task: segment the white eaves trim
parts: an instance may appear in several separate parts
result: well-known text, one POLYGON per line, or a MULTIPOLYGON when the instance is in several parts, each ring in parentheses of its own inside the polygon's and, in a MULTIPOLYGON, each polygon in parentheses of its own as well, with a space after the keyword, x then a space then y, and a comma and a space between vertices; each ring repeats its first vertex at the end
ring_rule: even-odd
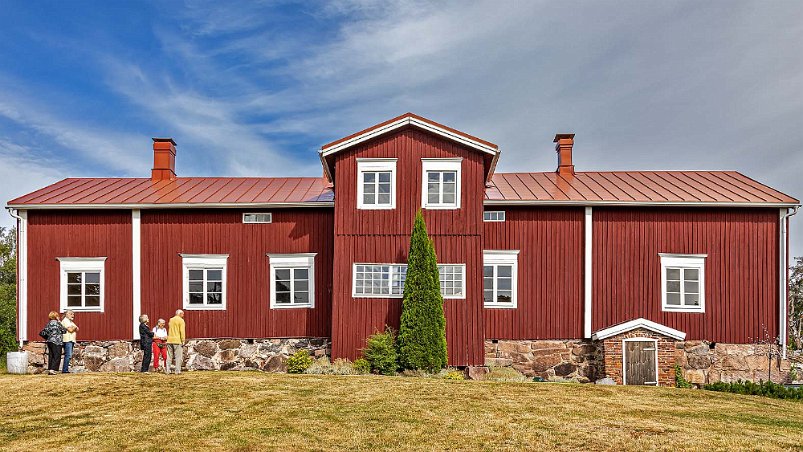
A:
POLYGON ((680 331, 643 318, 639 318, 630 321, 609 327, 598 331, 592 335, 592 340, 603 340, 632 330, 640 328, 646 329, 665 336, 678 340, 684 340, 687 334, 680 331))
POLYGON ((785 207, 795 207, 800 205, 793 203, 785 203, 763 202, 758 203, 736 202, 670 202, 648 201, 618 201, 568 200, 491 200, 485 199, 482 205, 489 206, 560 206, 615 206, 619 207, 634 206, 679 207, 768 207, 772 208, 785 207))
POLYGON ((414 126, 436 134, 470 147, 495 156, 499 153, 498 149, 478 141, 473 140, 445 129, 413 117, 408 116, 380 127, 376 128, 320 151, 320 155, 324 157, 328 156, 373 138, 379 136, 408 125, 414 126))
POLYGON ((156 203, 140 204, 40 204, 8 205, 6 208, 34 210, 56 209, 61 210, 86 209, 162 209, 185 208, 295 208, 306 207, 310 208, 325 207, 334 207, 334 201, 317 202, 312 201, 308 202, 282 203, 168 203, 162 204, 156 203))

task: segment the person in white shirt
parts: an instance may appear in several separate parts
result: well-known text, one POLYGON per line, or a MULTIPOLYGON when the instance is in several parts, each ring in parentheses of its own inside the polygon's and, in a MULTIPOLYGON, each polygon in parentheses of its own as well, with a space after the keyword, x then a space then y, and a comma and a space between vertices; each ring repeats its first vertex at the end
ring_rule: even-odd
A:
POLYGON ((166 372, 167 370, 167 358, 168 360, 166 340, 168 336, 168 332, 165 320, 160 318, 153 330, 154 335, 152 347, 152 353, 154 357, 154 372, 159 370, 160 357, 161 358, 166 372))
POLYGON ((69 373, 69 366, 76 340, 77 332, 79 330, 78 326, 74 323, 75 313, 71 310, 65 310, 63 319, 61 323, 65 327, 67 331, 63 336, 63 344, 64 356, 62 369, 62 373, 69 373))

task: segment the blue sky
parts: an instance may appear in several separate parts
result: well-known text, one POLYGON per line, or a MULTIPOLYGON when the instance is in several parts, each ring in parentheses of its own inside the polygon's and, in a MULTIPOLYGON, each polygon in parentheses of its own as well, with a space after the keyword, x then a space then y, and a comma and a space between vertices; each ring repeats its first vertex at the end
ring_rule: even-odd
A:
MULTIPOLYGON (((797 197, 803 197, 803 4, 795 1, 751 2, 727 1, 693 2, 441 2, 341 0, 330 2, 160 2, 0 3, 0 22, 4 38, 0 42, 0 196, 7 200, 67 176, 147 176, 151 167, 151 136, 173 136, 178 143, 179 175, 320 175, 316 151, 322 144, 409 110, 497 143, 504 150, 499 171, 553 170, 555 161, 551 140, 556 132, 576 132, 575 161, 578 170, 645 169, 735 169, 797 197)), ((803 256, 803 221, 794 220, 793 251, 803 256)), ((12 223, 6 215, 0 224, 12 223)))

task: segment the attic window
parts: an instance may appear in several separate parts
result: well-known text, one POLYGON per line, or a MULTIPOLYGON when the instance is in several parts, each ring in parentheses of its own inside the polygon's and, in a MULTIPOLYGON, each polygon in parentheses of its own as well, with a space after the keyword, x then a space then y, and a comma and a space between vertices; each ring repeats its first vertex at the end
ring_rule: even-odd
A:
POLYGON ((505 211, 485 211, 483 214, 483 220, 486 222, 505 222, 505 211))
POLYGON ((272 213, 243 213, 243 223, 246 224, 272 223, 272 213))

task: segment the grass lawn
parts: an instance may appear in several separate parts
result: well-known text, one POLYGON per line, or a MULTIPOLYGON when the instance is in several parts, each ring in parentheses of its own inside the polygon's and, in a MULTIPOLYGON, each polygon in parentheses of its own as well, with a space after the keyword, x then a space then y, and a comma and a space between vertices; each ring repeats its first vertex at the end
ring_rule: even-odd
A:
POLYGON ((727 449, 803 449, 803 402, 689 390, 536 383, 502 383, 373 376, 317 376, 238 372, 198 372, 167 376, 159 374, 109 374, 13 376, 0 374, 0 449, 6 450, 191 449, 285 450, 324 449, 518 450, 555 448, 568 450, 727 449))

